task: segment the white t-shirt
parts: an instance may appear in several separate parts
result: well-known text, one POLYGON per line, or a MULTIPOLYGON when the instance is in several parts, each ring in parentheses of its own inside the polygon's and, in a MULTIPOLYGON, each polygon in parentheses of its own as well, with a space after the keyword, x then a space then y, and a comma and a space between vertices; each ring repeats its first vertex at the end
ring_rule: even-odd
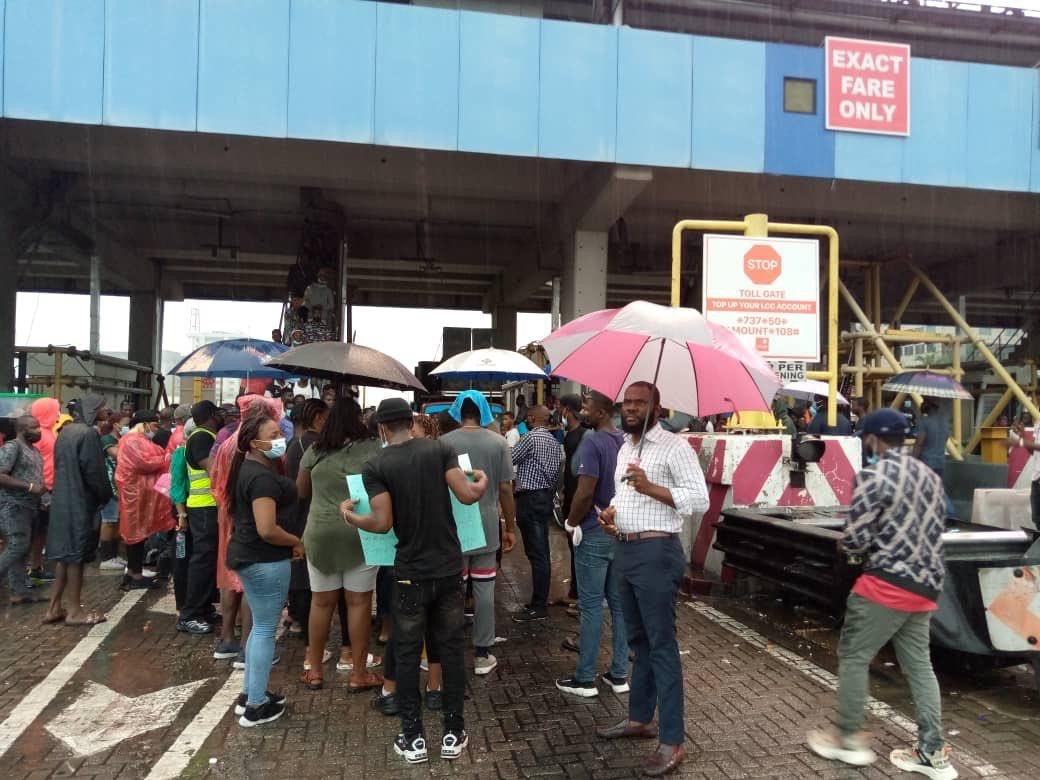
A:
POLYGON ((507 443, 510 448, 514 447, 520 440, 520 433, 515 427, 506 432, 505 437, 507 443))

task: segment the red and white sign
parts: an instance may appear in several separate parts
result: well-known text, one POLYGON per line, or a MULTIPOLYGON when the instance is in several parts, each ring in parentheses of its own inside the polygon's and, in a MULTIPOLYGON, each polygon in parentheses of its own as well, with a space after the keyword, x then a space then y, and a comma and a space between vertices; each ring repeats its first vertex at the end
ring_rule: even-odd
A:
POLYGON ((820 359, 819 244, 814 239, 757 238, 728 235, 705 235, 704 240, 703 312, 706 318, 730 329, 749 347, 767 359, 816 362, 820 359))
POLYGON ((887 43, 836 37, 825 37, 826 65, 826 128, 833 130, 909 136, 910 130, 910 45, 887 43))

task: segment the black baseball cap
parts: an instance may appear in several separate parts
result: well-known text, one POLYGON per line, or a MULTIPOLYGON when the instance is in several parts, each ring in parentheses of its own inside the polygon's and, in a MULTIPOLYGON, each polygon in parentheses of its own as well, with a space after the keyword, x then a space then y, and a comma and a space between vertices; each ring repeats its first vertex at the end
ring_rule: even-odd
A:
POLYGON ((861 419, 859 434, 864 435, 872 434, 882 436, 906 435, 910 429, 905 416, 901 413, 891 408, 882 408, 871 412, 861 419))
POLYGON ((395 397, 397 398, 388 398, 381 401, 374 415, 374 421, 379 424, 383 424, 389 422, 404 419, 411 419, 413 415, 412 409, 409 403, 403 398, 395 397))
POLYGON ((145 409, 134 413, 131 419, 131 427, 144 423, 148 423, 159 422, 159 414, 153 410, 145 409))

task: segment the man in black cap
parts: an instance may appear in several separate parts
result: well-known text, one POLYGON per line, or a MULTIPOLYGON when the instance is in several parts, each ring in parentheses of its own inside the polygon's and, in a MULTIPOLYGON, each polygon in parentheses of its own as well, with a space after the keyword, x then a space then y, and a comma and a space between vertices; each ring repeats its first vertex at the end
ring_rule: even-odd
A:
POLYGON ((957 775, 942 734, 940 690, 930 660, 930 620, 943 585, 945 571, 942 536, 945 529, 943 483, 933 470, 903 450, 908 427, 905 417, 894 409, 882 408, 868 414, 861 421, 864 454, 869 464, 857 474, 848 522, 841 544, 847 553, 863 557, 863 572, 857 579, 848 598, 838 652, 838 730, 809 733, 808 747, 822 757, 864 767, 876 759, 862 730, 868 693, 870 663, 882 647, 891 641, 914 702, 919 730, 916 747, 891 751, 890 761, 901 770, 923 774, 935 780, 953 780, 957 775))
POLYGON ((212 633, 214 619, 212 597, 216 587, 216 572, 218 548, 218 506, 212 494, 210 473, 211 453, 218 432, 224 423, 224 414, 212 401, 204 400, 192 406, 192 418, 197 428, 185 439, 185 459, 189 482, 189 493, 186 504, 187 508, 191 552, 188 565, 185 600, 176 625, 177 630, 197 635, 212 633))
POLYGON ((448 490, 463 504, 476 504, 487 488, 487 478, 483 471, 474 470, 472 483, 460 469, 454 448, 442 440, 412 438, 413 411, 402 397, 382 400, 373 418, 387 446, 366 464, 362 474, 371 505, 371 515, 356 515, 354 499, 344 502, 340 510, 345 520, 353 526, 374 533, 396 532, 395 591, 392 602, 394 650, 387 654, 388 677, 396 680, 402 731, 394 741, 394 750, 411 764, 427 761, 427 749, 422 725, 419 692, 419 659, 428 624, 431 638, 440 651, 443 671, 444 732, 440 754, 443 759, 459 758, 468 743, 463 716, 465 679, 463 594, 462 579, 463 559, 448 490))
POLYGON ((112 498, 112 488, 107 474, 100 436, 94 427, 98 421, 106 419, 109 413, 104 398, 91 394, 83 398, 81 404, 82 421, 67 423, 55 443, 54 456, 55 474, 46 547, 47 558, 56 561, 56 575, 45 623, 65 622, 74 625, 91 625, 105 621, 105 615, 85 611, 80 603, 83 575, 83 564, 93 560, 98 544, 101 508, 112 498), (67 592, 68 609, 63 608, 63 596, 67 592))

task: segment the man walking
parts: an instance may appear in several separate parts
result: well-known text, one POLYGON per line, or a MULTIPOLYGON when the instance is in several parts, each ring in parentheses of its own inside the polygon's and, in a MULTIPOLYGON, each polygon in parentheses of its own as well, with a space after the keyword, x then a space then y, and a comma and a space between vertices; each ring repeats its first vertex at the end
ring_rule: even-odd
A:
POLYGON ((565 528, 572 537, 575 563, 579 575, 578 585, 580 624, 579 657, 576 671, 573 677, 556 681, 556 687, 563 692, 588 698, 598 695, 595 679, 602 630, 603 598, 607 599, 612 618, 613 653, 610 670, 600 678, 618 694, 630 691, 627 678, 628 648, 615 562, 616 539, 600 527, 597 507, 607 507, 614 496, 617 454, 625 438, 613 424, 614 402, 598 392, 590 392, 583 405, 583 416, 594 431, 580 443, 576 456, 576 487, 565 528))
POLYGON ((186 593, 176 626, 177 630, 196 635, 212 633, 213 611, 212 598, 216 585, 218 542, 218 505, 212 493, 211 476, 211 453, 218 433, 224 422, 222 411, 212 401, 204 400, 192 406, 192 417, 196 428, 185 440, 185 460, 189 482, 189 493, 187 499, 188 530, 191 551, 188 563, 186 593))
POLYGON ((106 621, 105 615, 84 611, 81 602, 83 565, 93 560, 98 546, 101 509, 113 495, 108 477, 100 437, 93 425, 108 418, 109 412, 102 396, 88 394, 81 401, 81 420, 69 423, 63 428, 55 443, 54 454, 55 476, 46 546, 46 556, 56 562, 56 575, 45 623, 63 622, 73 625, 91 625, 106 621), (67 591, 68 609, 63 608, 63 597, 67 591))
POLYGON ((599 518, 602 524, 619 539, 616 561, 628 642, 635 653, 632 675, 628 719, 596 732, 603 738, 659 738, 659 747, 643 766, 647 776, 662 776, 674 770, 684 759, 683 680, 675 627, 675 599, 687 564, 678 535, 683 526, 683 516, 706 511, 708 507, 707 487, 694 451, 684 440, 659 427, 660 397, 656 388, 647 382, 635 382, 626 389, 622 409, 622 426, 627 436, 618 453, 615 475, 615 497, 599 518), (653 724, 655 708, 659 713, 660 730, 653 724))
POLYGON ((422 722, 419 689, 419 661, 425 635, 440 651, 443 674, 444 729, 440 757, 448 760, 460 757, 468 742, 463 713, 465 683, 463 593, 461 578, 463 560, 448 490, 464 505, 478 502, 488 485, 486 474, 474 469, 472 483, 460 469, 452 446, 440 440, 412 437, 413 414, 404 398, 388 398, 381 402, 373 417, 387 446, 365 465, 362 478, 372 506, 369 516, 354 513, 355 500, 346 500, 340 509, 346 523, 373 533, 386 533, 393 529, 398 539, 394 568, 395 588, 392 604, 396 661, 396 684, 403 731, 394 740, 394 751, 411 763, 425 762, 428 757, 422 722))
POLYGON ((0 581, 6 575, 9 587, 9 598, 12 605, 36 602, 30 584, 26 581, 24 566, 29 549, 35 515, 39 510, 40 498, 45 492, 43 458, 34 445, 41 440, 41 425, 32 415, 18 417, 16 424, 16 438, 5 443, 0 449, 0 533, 5 543, 0 558, 0 581))
POLYGON ((914 750, 893 750, 889 760, 901 770, 920 773, 936 780, 951 780, 957 777, 942 735, 940 690, 931 665, 929 645, 931 612, 935 611, 945 575, 942 540, 944 527, 942 482, 930 467, 900 451, 908 431, 904 415, 887 408, 869 413, 862 422, 864 453, 880 458, 857 475, 849 520, 842 541, 845 551, 865 556, 863 571, 849 595, 839 647, 838 731, 818 731, 808 734, 808 747, 820 756, 857 766, 870 765, 876 758, 861 731, 865 715, 870 663, 879 650, 891 640, 914 701, 919 729, 918 744, 914 750))
POLYGON ((526 420, 529 431, 512 450, 512 460, 516 473, 516 495, 518 524, 532 572, 532 595, 529 603, 513 614, 513 621, 523 623, 548 618, 547 607, 551 574, 548 526, 554 510, 554 496, 562 462, 562 447, 548 429, 550 414, 546 406, 538 405, 527 409, 526 420))
POLYGON ((493 419, 488 403, 478 391, 468 390, 460 394, 461 402, 458 411, 460 427, 442 436, 440 440, 452 446, 458 455, 468 455, 471 465, 487 474, 489 488, 480 499, 480 509, 486 542, 485 547, 467 552, 464 557, 464 574, 472 583, 474 603, 474 670, 477 675, 488 675, 497 665, 497 659, 490 652, 495 636, 495 583, 497 572, 497 552, 500 546, 503 553, 511 552, 516 542, 516 512, 512 490, 513 468, 508 445, 503 437, 486 429, 482 425, 490 425, 493 419), (505 518, 506 530, 502 533, 500 518, 505 518))

